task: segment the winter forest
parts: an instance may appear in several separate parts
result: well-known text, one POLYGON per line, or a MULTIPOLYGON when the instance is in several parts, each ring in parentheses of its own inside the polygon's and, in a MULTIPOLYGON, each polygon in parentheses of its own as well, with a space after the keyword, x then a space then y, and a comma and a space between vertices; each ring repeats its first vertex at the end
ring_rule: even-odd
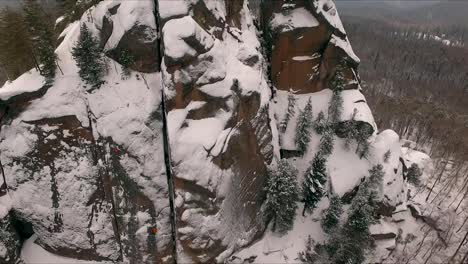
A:
POLYGON ((468 263, 468 48, 468 2, 432 1, 276 0, 21 0, 0 2, 0 264, 74 263, 131 263, 309 263, 320 264, 403 263, 407 264, 468 263))

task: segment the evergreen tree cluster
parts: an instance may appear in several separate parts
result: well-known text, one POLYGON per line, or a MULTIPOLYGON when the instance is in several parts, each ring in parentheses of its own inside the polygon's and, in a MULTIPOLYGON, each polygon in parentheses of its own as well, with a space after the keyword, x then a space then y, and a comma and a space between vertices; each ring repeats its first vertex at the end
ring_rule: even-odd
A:
POLYGON ((276 170, 269 170, 269 177, 268 177, 265 189, 266 193, 265 210, 265 217, 273 222, 272 229, 274 231, 284 232, 290 229, 294 222, 297 205, 296 203, 298 199, 297 174, 297 169, 292 166, 286 159, 282 159, 278 163, 276 170))
POLYGON ((378 220, 377 210, 379 205, 381 188, 384 174, 382 165, 378 164, 369 171, 369 178, 360 186, 356 195, 353 199, 350 207, 348 211, 348 216, 344 224, 340 226, 340 219, 343 211, 339 197, 333 196, 330 199, 330 207, 326 210, 321 222, 323 229, 329 235, 328 240, 325 244, 317 244, 311 252, 311 247, 307 247, 305 252, 301 253, 300 257, 304 258, 303 261, 313 263, 359 264, 365 262, 365 255, 373 246, 373 241, 369 229, 370 225, 375 224, 378 220))
POLYGON ((41 75, 45 77, 47 82, 52 82, 56 73, 56 64, 57 56, 55 53, 55 35, 53 29, 53 23, 44 12, 39 4, 36 0, 25 0, 24 9, 24 15, 26 24, 28 28, 31 42, 33 48, 34 56, 37 60, 39 65, 38 66, 41 75))
POLYGON ((14 80, 22 74, 34 67, 43 75, 48 83, 52 82, 56 73, 56 63, 57 57, 55 53, 56 37, 54 31, 54 25, 50 14, 46 13, 36 0, 24 0, 22 10, 10 9, 6 8, 0 11, 0 63, 2 79, 14 80))
POLYGON ((65 22, 61 25, 65 25, 80 18, 84 11, 103 0, 56 0, 59 4, 59 8, 55 5, 49 6, 38 0, 22 0, 23 8, 20 10, 6 8, 0 11, 0 81, 2 82, 6 79, 11 80, 15 79, 25 72, 35 67, 49 84, 54 80, 58 66, 55 52, 57 37, 55 30, 55 19, 58 14, 65 13, 65 22))
POLYGON ((80 30, 80 35, 78 41, 76 45, 72 50, 72 55, 75 60, 77 65, 79 69, 79 75, 83 81, 87 84, 91 85, 92 89, 98 88, 103 82, 102 79, 105 73, 106 67, 103 56, 102 56, 98 41, 92 34, 89 30, 85 23, 82 23, 80 30))

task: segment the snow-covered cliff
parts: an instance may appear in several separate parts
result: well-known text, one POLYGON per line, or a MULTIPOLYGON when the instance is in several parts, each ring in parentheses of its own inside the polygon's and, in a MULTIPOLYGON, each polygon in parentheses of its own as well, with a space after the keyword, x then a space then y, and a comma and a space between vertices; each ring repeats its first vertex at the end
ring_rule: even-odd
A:
POLYGON ((303 218, 299 212, 291 232, 279 237, 267 230, 263 213, 264 187, 268 168, 272 168, 282 157, 287 159, 299 170, 299 184, 310 162, 319 150, 322 135, 312 130, 306 153, 298 154, 295 139, 298 116, 310 99, 315 121, 321 112, 327 121, 333 93, 329 88, 337 70, 345 77, 344 89, 341 93, 343 110, 334 124, 334 147, 326 162, 330 189, 345 200, 351 199, 373 165, 382 164, 385 172, 381 205, 382 225, 391 221, 396 208, 406 209, 402 156, 398 135, 390 130, 379 132, 363 94, 357 69, 359 60, 353 51, 332 0, 297 0, 271 1, 260 7, 260 1, 234 0, 123 1, 102 1, 84 13, 81 20, 70 24, 61 35, 61 43, 56 50, 60 71, 53 85, 45 85, 39 73, 32 70, 0 89, 2 124, 0 135, 0 155, 6 178, 0 180, 0 230, 8 239, 0 240, 0 259, 14 263, 19 257, 23 239, 33 231, 36 243, 46 250, 60 256, 86 260, 149 263, 171 262, 175 256, 181 262, 209 262, 248 257, 265 248, 255 261, 295 261, 309 234, 319 241, 325 238, 316 220, 329 201, 325 197, 313 214, 303 218), (104 84, 96 90, 86 90, 70 53, 79 36, 81 24, 86 24, 100 41, 108 68, 104 84), (346 126, 366 134, 367 155, 358 155, 357 144, 347 142, 346 126), (122 53, 130 53, 135 59, 130 77, 122 80, 119 63, 122 53), (296 104, 284 131, 278 128, 288 110, 288 101, 292 96, 296 104), (166 114, 170 148, 164 148, 163 124, 166 114), (167 178, 168 168, 174 173, 167 178), (164 162, 169 155, 171 162, 164 162))
POLYGON ((49 251, 62 256, 93 260, 124 260, 132 263, 157 262, 170 255, 170 236, 168 191, 163 155, 161 112, 160 108, 162 83, 158 65, 159 59, 156 43, 158 35, 153 1, 105 1, 85 12, 81 20, 70 24, 62 35, 63 39, 56 51, 61 71, 52 86, 43 86, 43 80, 34 69, 5 86, 0 91, 3 118, 0 148, 8 189, 5 199, 11 199, 11 219, 20 225, 31 225, 37 238, 36 242, 49 251), (108 69, 104 85, 91 92, 87 91, 79 77, 71 51, 80 33, 80 24, 85 23, 100 40, 105 52, 110 55, 107 61, 108 69), (123 50, 130 52, 136 59, 135 70, 128 79, 121 80, 119 63, 111 58, 123 50), (150 232, 153 227, 159 228, 157 235, 150 232))

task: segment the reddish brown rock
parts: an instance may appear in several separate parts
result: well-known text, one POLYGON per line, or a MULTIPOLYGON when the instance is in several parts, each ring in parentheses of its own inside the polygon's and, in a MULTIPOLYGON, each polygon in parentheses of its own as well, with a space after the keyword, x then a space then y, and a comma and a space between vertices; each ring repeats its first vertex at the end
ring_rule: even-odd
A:
POLYGON ((263 25, 264 31, 271 35, 268 37, 272 43, 266 43, 273 47, 269 55, 271 62, 271 70, 270 74, 273 85, 280 90, 293 90, 298 94, 302 94, 316 92, 329 88, 329 82, 333 78, 338 64, 340 63, 344 64, 343 73, 346 79, 351 83, 344 89, 357 89, 359 80, 357 74, 356 75, 358 63, 345 52, 342 48, 338 47, 330 41, 333 34, 339 38, 346 39, 345 35, 328 23, 321 13, 316 11, 314 5, 306 1, 300 0, 292 1, 294 8, 304 8, 310 12, 318 21, 320 25, 314 27, 298 28, 283 30, 279 28, 273 31, 270 27, 270 23, 274 13, 284 13, 289 11, 282 10, 282 5, 287 1, 275 1, 275 4, 268 5, 264 12, 263 25))

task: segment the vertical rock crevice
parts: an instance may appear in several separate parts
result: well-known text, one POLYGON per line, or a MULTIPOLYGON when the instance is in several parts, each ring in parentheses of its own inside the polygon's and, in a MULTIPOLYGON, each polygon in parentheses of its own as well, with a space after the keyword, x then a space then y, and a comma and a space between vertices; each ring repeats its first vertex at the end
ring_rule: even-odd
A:
MULTIPOLYGON (((176 214, 174 202, 174 196, 175 192, 174 185, 174 180, 172 170, 169 135, 168 131, 167 116, 166 100, 164 90, 164 71, 161 71, 161 81, 162 79, 161 88, 161 112, 163 127, 163 139, 164 161, 167 180, 168 189, 168 193, 170 212, 171 235, 172 239, 172 262, 177 264, 177 243, 176 220, 176 214)), ((161 68, 164 51, 162 44, 162 22, 159 13, 159 4, 158 0, 154 0, 154 4, 155 8, 153 12, 155 17, 156 25, 156 30, 158 35, 155 42, 157 46, 156 48, 159 52, 160 56, 158 56, 158 64, 161 68)))
POLYGON ((172 170, 169 139, 167 122, 167 118, 165 102, 164 92, 163 90, 161 94, 162 98, 161 107, 162 111, 163 131, 164 153, 164 158, 166 170, 167 179, 169 196, 170 214, 171 231, 172 241, 172 250, 173 262, 177 264, 177 243, 176 222, 176 218, 174 202, 174 192, 175 194, 174 185, 174 180, 172 170))

